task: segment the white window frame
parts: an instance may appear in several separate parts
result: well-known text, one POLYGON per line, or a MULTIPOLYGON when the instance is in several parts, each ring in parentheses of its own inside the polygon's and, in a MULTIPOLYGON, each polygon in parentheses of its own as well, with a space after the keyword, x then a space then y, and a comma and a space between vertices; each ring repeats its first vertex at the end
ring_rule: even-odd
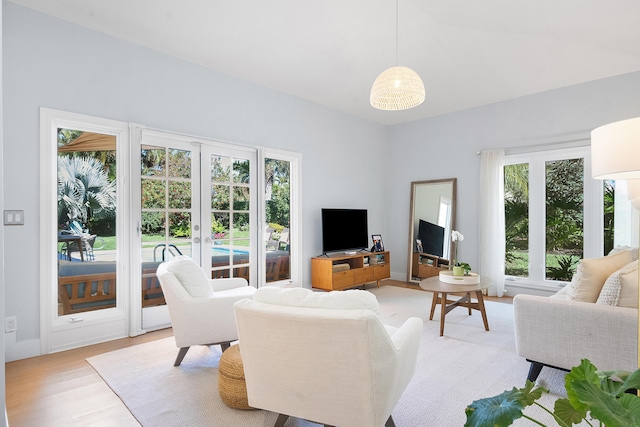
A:
POLYGON ((128 229, 123 225, 131 220, 129 213, 129 178, 128 174, 129 154, 126 148, 129 143, 128 123, 45 108, 40 108, 40 115, 40 258, 41 262, 40 275, 40 345, 41 355, 111 340, 127 336, 129 317, 129 291, 128 282, 125 278, 128 274, 130 254, 129 247, 131 236, 128 229), (58 283, 58 263, 56 258, 57 232, 57 148, 55 144, 58 128, 74 129, 116 136, 118 146, 116 160, 118 187, 117 191, 118 219, 116 223, 116 233, 118 246, 116 307, 85 312, 74 315, 58 315, 54 310, 57 304, 58 294, 53 285, 58 283))
POLYGON ((545 215, 546 211, 545 186, 545 164, 549 161, 583 158, 584 168, 584 258, 599 257, 603 255, 604 237, 603 185, 602 181, 593 179, 591 172, 591 160, 590 145, 569 148, 560 148, 534 152, 511 154, 505 153, 505 166, 524 163, 529 163, 529 277, 519 277, 505 275, 505 286, 514 286, 554 292, 565 286, 568 282, 547 280, 545 272, 545 248, 546 228, 545 215))
POLYGON ((258 215, 259 227, 259 236, 265 236, 265 231, 266 202, 265 197, 266 191, 265 162, 267 158, 290 162, 290 232, 289 236, 290 246, 290 279, 283 280, 266 283, 265 269, 266 261, 266 251, 262 250, 259 255, 260 275, 259 286, 302 286, 302 212, 302 175, 301 171, 302 161, 302 154, 294 152, 263 147, 259 151, 258 155, 259 195, 258 193, 260 207, 258 215))

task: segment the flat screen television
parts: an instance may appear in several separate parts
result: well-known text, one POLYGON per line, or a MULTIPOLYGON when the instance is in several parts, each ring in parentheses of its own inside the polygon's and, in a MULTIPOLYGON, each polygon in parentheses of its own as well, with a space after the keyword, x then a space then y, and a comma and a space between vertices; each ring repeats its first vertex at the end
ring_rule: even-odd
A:
POLYGON ((424 220, 420 219, 419 224, 418 237, 422 243, 424 253, 435 255, 439 257, 443 257, 444 237, 445 231, 444 227, 436 225, 424 220))
POLYGON ((352 250, 366 249, 369 243, 367 209, 334 209, 322 208, 322 253, 352 250))

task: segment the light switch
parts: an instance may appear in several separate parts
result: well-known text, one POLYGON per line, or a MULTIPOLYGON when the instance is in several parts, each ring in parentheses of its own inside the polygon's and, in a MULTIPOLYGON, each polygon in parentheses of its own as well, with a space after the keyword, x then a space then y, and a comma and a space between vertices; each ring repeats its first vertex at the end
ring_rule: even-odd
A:
POLYGON ((24 225, 24 210, 4 210, 4 225, 24 225))

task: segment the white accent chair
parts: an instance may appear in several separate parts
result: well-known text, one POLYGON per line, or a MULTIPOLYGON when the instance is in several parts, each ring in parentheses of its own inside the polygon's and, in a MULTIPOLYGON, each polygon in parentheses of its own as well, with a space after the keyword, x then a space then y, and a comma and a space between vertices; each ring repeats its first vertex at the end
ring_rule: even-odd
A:
POLYGON ((378 301, 369 291, 357 290, 323 293, 301 288, 287 288, 265 287, 257 290, 253 300, 243 300, 235 304, 241 355, 243 361, 249 406, 279 413, 275 426, 283 426, 289 415, 329 426, 352 427, 369 427, 394 426, 391 413, 414 373, 423 324, 420 318, 410 318, 399 328, 383 325, 377 314, 378 301))
POLYGON ((179 366, 191 345, 221 345, 222 351, 229 347, 230 343, 238 338, 233 306, 235 302, 252 297, 256 289, 248 285, 248 281, 242 278, 208 279, 205 274, 203 269, 187 256, 180 256, 159 265, 156 273, 161 285, 169 311, 176 345, 180 350, 173 366, 179 366))

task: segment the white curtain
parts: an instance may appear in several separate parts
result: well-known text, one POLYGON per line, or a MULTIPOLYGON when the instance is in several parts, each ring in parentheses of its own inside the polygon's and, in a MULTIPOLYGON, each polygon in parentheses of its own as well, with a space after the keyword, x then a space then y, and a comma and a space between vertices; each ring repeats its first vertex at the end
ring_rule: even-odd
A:
POLYGON ((488 150, 482 152, 481 157, 479 202, 480 258, 480 274, 491 279, 493 284, 488 291, 488 295, 501 297, 504 293, 505 228, 504 199, 504 150, 488 150))

